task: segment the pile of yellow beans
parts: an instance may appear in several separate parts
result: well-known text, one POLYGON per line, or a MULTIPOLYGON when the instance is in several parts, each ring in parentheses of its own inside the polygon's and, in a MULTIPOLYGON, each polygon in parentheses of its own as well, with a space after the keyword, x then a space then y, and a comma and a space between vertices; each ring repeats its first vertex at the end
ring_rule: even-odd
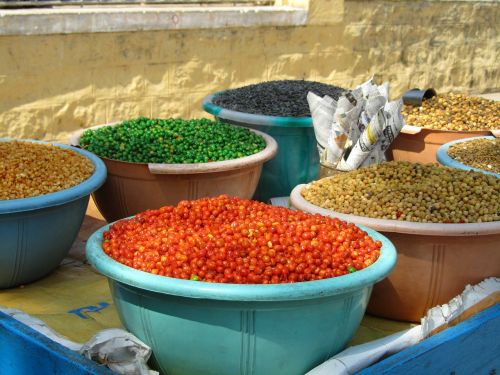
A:
POLYGON ((89 178, 94 170, 94 166, 90 160, 74 151, 47 144, 15 141, 0 142, 0 200, 10 200, 38 196, 66 189, 76 185, 89 178))
POLYGON ((500 138, 486 139, 485 137, 458 143, 449 147, 448 151, 448 155, 461 163, 472 167, 497 173, 500 173, 500 138))
POLYGON ((500 102, 458 93, 450 93, 448 94, 440 94, 422 102, 422 106, 415 106, 405 105, 402 111, 403 116, 407 124, 420 127, 439 130, 456 131, 480 131, 496 129, 500 129, 500 102))
POLYGON ((311 183, 303 189, 302 194, 306 200, 318 206, 342 213, 375 218, 432 223, 480 223, 500 220, 500 180, 494 176, 472 171, 467 171, 430 164, 417 164, 400 161, 392 161, 386 163, 376 164, 349 172, 325 178, 311 183))

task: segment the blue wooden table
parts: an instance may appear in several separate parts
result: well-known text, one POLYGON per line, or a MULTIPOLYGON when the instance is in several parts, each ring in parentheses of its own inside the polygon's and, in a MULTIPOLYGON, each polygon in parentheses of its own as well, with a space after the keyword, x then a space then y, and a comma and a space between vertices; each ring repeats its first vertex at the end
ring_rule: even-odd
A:
MULTIPOLYGON (((500 305, 495 305, 479 314, 424 341, 379 362, 361 372, 362 375, 425 374, 434 374, 473 375, 478 374, 495 375, 500 373, 500 305)), ((110 370, 87 359, 47 338, 25 325, 0 312, 0 375, 42 375, 49 374, 64 375, 68 374, 75 375, 94 374, 99 375, 114 374, 110 370)))
POLYGON ((1 312, 0 313, 0 375, 7 375, 111 375, 115 373, 106 367, 98 364, 59 344, 34 330, 30 327, 20 322, 1 312))
POLYGON ((489 375, 500 374, 500 305, 498 304, 465 321, 390 357, 364 370, 359 374, 368 375, 375 375, 403 374, 407 375, 428 374, 478 375, 482 374, 489 375))

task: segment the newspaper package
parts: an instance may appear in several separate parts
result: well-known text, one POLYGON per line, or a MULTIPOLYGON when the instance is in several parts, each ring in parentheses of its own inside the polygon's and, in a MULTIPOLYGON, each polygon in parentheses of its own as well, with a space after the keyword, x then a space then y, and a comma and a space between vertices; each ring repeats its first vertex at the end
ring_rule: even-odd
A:
POLYGON ((319 153, 322 154, 326 148, 332 129, 333 119, 333 115, 336 109, 337 103, 336 101, 328 96, 321 97, 309 91, 307 98, 310 109, 312 115, 313 125, 319 153))
POLYGON ((339 98, 337 109, 334 118, 346 132, 348 140, 347 147, 351 146, 359 137, 362 128, 359 123, 359 119, 366 100, 363 97, 361 89, 356 89, 339 98))
POLYGON ((312 116, 314 129, 317 140, 321 163, 345 172, 375 163, 379 163, 386 160, 385 152, 403 127, 404 121, 401 113, 402 99, 389 102, 389 84, 375 85, 371 79, 340 97, 337 102, 328 97, 321 98, 313 93, 308 93, 308 100, 312 116))
MULTIPOLYGON (((392 142, 403 126, 403 123, 400 112, 402 105, 402 100, 387 103, 384 107, 379 109, 366 128, 360 136, 358 140, 346 159, 341 159, 337 167, 338 170, 349 171, 359 168, 371 153, 379 146, 381 151, 385 151, 392 142)), ((376 163, 382 160, 375 160, 376 163)))
POLYGON ((340 125, 334 121, 334 117, 337 107, 337 102, 328 96, 321 97, 309 91, 307 98, 312 116, 314 130, 322 163, 329 165, 334 166, 343 153, 344 145, 347 139, 347 135, 340 125))

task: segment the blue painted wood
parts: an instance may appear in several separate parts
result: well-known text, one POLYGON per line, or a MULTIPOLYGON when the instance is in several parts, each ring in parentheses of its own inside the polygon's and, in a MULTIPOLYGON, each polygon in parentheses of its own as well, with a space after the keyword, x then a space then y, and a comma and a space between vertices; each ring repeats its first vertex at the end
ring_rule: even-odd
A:
POLYGON ((53 341, 24 324, 16 320, 5 314, 0 312, 0 375, 43 375, 47 374, 54 375, 111 375, 116 374, 104 366, 101 366, 89 360, 75 352, 53 341))
POLYGON ((465 321, 390 357, 360 372, 363 375, 391 375, 400 374, 409 375, 432 374, 452 374, 457 375, 482 374, 489 375, 500 374, 500 305, 498 304, 465 321))
MULTIPOLYGON (((500 374, 500 305, 496 305, 471 318, 464 322, 384 360, 360 372, 361 375, 390 375, 403 374, 407 375, 434 374, 454 374, 458 375, 481 374, 489 375, 500 374)), ((31 375, 36 374, 67 375, 112 375, 114 372, 87 359, 51 340, 27 326, 0 312, 0 375, 31 375)))

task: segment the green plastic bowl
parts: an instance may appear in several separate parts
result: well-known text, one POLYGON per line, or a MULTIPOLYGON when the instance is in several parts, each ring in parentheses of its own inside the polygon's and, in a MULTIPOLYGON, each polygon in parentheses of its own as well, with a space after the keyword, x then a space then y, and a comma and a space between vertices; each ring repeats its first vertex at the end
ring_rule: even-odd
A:
POLYGON ((278 152, 275 158, 264 164, 260 180, 253 198, 267 203, 272 197, 288 196, 293 188, 298 184, 310 182, 318 177, 319 171, 319 155, 311 117, 286 117, 259 115, 235 111, 219 107, 213 103, 213 98, 224 91, 220 91, 207 96, 203 101, 203 109, 222 122, 243 126, 258 130, 268 134, 278 142, 278 152))
MULTIPOLYGON (((66 149, 70 149, 88 158, 95 166, 94 172, 88 179, 77 185, 65 190, 29 198, 6 200, 0 200, 0 289, 12 287, 34 281, 43 277, 55 269, 68 253, 80 229, 86 210, 90 194, 101 186, 106 178, 106 167, 100 159, 89 152, 62 144, 50 143, 55 146, 66 149)), ((27 140, 19 140, 38 143, 49 143, 39 141, 27 140)), ((11 141, 12 139, 0 138, 0 142, 11 141)))
POLYGON ((387 238, 372 230, 362 227, 373 238, 382 242, 381 256, 373 265, 361 271, 335 278, 307 282, 267 285, 243 285, 210 283, 176 279, 147 273, 125 266, 106 255, 101 248, 103 233, 109 229, 109 224, 94 233, 88 240, 86 249, 87 259, 99 272, 108 277, 111 292, 123 326, 153 348, 152 365, 164 374, 173 375, 237 375, 286 375, 303 374, 343 349, 354 335, 363 316, 374 284, 387 276, 396 265, 396 250, 387 238))

